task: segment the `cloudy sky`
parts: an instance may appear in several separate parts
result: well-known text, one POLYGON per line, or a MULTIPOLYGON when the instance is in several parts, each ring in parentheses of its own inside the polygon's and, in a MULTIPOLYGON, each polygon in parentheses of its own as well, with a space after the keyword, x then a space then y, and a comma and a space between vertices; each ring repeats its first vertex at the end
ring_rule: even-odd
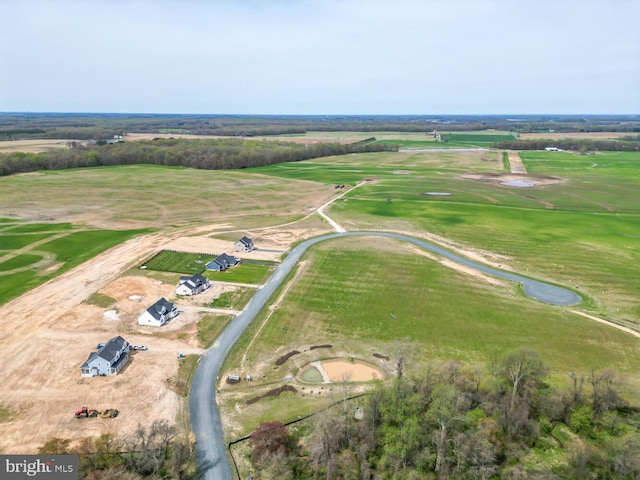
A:
POLYGON ((640 0, 171 0, 0 0, 0 111, 192 113, 233 114, 522 114, 531 113, 640 114, 640 0))

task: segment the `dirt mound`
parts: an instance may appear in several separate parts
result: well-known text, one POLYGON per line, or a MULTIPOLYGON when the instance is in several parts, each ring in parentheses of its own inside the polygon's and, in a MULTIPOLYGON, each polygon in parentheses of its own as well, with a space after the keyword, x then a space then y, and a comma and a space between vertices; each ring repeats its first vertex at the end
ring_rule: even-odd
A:
POLYGON ((284 385, 280 387, 269 391, 261 396, 255 397, 245 402, 249 405, 257 402, 264 398, 269 397, 277 397, 282 393, 286 391, 297 393, 297 389, 295 387, 288 385, 284 385))
POLYGON ((310 350, 313 350, 321 348, 332 348, 333 345, 329 344, 324 344, 322 345, 315 345, 310 347, 310 350))
POLYGON ((275 363, 278 367, 279 366, 283 364, 291 357, 295 355, 300 353, 299 351, 295 350, 294 350, 278 358, 275 363))
POLYGON ((378 353, 374 353, 373 356, 380 359, 387 361, 391 360, 390 359, 390 357, 388 356, 383 355, 378 353))

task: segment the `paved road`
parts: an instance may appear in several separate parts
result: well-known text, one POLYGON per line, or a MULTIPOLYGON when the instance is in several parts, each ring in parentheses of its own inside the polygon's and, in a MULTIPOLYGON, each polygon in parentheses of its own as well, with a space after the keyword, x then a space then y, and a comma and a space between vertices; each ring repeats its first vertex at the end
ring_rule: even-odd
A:
POLYGON ((570 305, 580 303, 580 297, 571 291, 486 266, 457 255, 428 242, 400 234, 380 232, 346 232, 325 235, 308 240, 296 246, 277 268, 264 286, 258 290, 241 314, 235 317, 201 359, 194 375, 190 392, 189 403, 192 427, 195 435, 195 445, 198 466, 201 480, 224 480, 234 478, 227 458, 219 411, 216 404, 215 395, 216 380, 221 367, 231 348, 249 324, 262 308, 309 247, 325 240, 349 236, 373 236, 393 238, 406 241, 464 265, 474 268, 491 275, 521 283, 525 294, 531 297, 547 303, 558 305, 570 305))

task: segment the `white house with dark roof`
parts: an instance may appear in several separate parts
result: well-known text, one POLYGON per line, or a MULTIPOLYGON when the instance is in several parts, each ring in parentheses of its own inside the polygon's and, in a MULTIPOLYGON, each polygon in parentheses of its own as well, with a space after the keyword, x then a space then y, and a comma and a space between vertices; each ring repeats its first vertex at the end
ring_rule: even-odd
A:
POLYGON ((208 263, 206 265, 207 270, 218 271, 223 271, 231 267, 238 265, 241 261, 237 257, 223 253, 215 259, 208 263))
POLYGON ((154 304, 145 310, 138 318, 138 325, 157 326, 161 326, 168 322, 171 319, 178 316, 179 312, 175 304, 168 301, 163 297, 154 304))
POLYGON ((252 239, 245 236, 242 237, 242 238, 237 241, 234 245, 234 250, 237 252, 250 252, 254 250, 255 248, 254 243, 252 239))
POLYGON ((196 274, 192 276, 181 276, 180 279, 179 284, 175 291, 177 295, 183 295, 187 296, 196 295, 205 291, 209 289, 211 286, 209 279, 199 274, 196 274))
POLYGON ((117 336, 112 338, 96 351, 91 353, 87 359, 80 367, 82 376, 87 377, 111 375, 115 375, 126 365, 130 349, 130 345, 122 336, 117 336))

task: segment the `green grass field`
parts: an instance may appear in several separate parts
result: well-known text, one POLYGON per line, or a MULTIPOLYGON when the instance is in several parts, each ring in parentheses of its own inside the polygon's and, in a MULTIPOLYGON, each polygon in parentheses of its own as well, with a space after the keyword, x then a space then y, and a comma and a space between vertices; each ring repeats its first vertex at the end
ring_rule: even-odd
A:
POLYGON ((563 183, 530 189, 513 188, 461 178, 462 174, 472 172, 504 172, 500 152, 417 152, 359 155, 272 166, 258 171, 288 178, 302 178, 328 183, 354 183, 365 178, 375 178, 333 204, 329 215, 351 229, 395 229, 430 232, 454 241, 465 247, 503 255, 504 263, 523 273, 575 288, 594 300, 590 307, 595 313, 633 327, 640 326, 640 306, 637 301, 640 281, 636 266, 640 261, 640 187, 634 154, 609 152, 586 156, 565 152, 522 152, 523 161, 531 173, 554 175, 563 179, 563 183), (424 194, 429 191, 453 193, 446 197, 431 197, 424 194))
POLYGON ((104 251, 136 235, 151 232, 147 229, 131 230, 102 230, 81 228, 77 230, 69 224, 23 223, 17 222, 7 228, 0 228, 0 256, 7 255, 7 259, 0 263, 0 305, 65 272, 104 251), (55 235, 54 239, 47 241, 46 240, 55 235), (21 249, 23 253, 14 252, 21 249))
POLYGON ((212 281, 232 282, 252 284, 260 284, 265 282, 275 268, 275 266, 269 265, 243 264, 242 263, 236 266, 220 272, 214 271, 206 271, 204 275, 212 281))
POLYGON ((215 257, 214 255, 205 255, 190 253, 163 250, 149 260, 144 263, 146 269, 158 271, 179 273, 192 275, 198 273, 202 273, 205 269, 205 265, 215 257))
POLYGON ((238 310, 242 310, 253 296, 255 292, 254 288, 242 287, 234 291, 224 292, 217 298, 212 301, 209 306, 216 308, 228 308, 238 310))

